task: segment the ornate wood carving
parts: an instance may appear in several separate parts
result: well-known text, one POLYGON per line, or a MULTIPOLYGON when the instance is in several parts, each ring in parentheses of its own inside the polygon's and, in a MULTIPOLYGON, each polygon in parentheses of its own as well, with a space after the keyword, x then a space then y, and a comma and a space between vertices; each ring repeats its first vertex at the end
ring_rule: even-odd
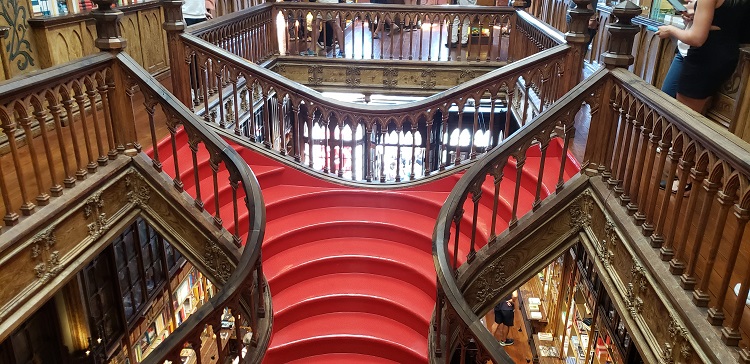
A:
POLYGON ((60 252, 55 249, 56 236, 55 235, 55 225, 36 235, 33 239, 31 245, 31 255, 33 260, 38 262, 33 269, 37 277, 43 283, 47 282, 50 278, 55 276, 60 270, 60 252))
POLYGON ((203 259, 207 269, 215 276, 220 279, 220 283, 225 283, 231 274, 233 268, 233 264, 231 264, 228 256, 214 240, 208 239, 205 245, 205 251, 203 259))

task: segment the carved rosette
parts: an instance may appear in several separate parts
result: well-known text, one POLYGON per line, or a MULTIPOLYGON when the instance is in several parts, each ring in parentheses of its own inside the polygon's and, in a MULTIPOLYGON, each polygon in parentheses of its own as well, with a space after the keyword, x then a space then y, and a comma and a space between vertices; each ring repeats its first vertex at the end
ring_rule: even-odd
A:
POLYGON ((475 78, 476 78, 476 74, 474 70, 465 69, 460 71, 458 78, 458 84, 471 80, 475 78))
POLYGON ((89 219, 93 214, 94 218, 94 222, 88 224, 89 237, 93 240, 97 239, 109 229, 108 218, 107 220, 106 215, 103 211, 104 203, 101 197, 101 191, 86 199, 83 210, 85 219, 89 219))
POLYGON ((142 207, 147 206, 150 196, 150 189, 142 175, 130 169, 125 178, 125 184, 128 189, 127 196, 129 202, 142 207))
POLYGON ((232 268, 228 257, 226 254, 216 242, 212 240, 208 240, 205 247, 204 262, 208 270, 216 277, 220 280, 222 284, 228 280, 231 274, 232 268))
POLYGON ((385 88, 395 88, 398 84, 398 69, 394 68, 390 67, 392 68, 385 68, 383 71, 383 84, 385 88))
POLYGON ((436 74, 434 70, 432 69, 426 69, 421 71, 421 77, 422 79, 420 83, 422 89, 432 89, 435 87, 436 83, 435 78, 436 78, 436 74))
POLYGON ((589 190, 582 192, 571 205, 569 209, 570 221, 570 226, 582 228, 588 226, 590 226, 592 217, 591 215, 594 206, 594 202, 589 190))
POLYGON ((323 79, 322 77, 323 71, 322 66, 318 65, 311 65, 309 66, 308 67, 308 82, 312 85, 318 85, 322 84, 323 79))
POLYGON ((470 304, 474 307, 482 306, 487 301, 493 299, 505 285, 507 277, 505 270, 504 262, 500 261, 502 257, 484 269, 480 277, 473 285, 475 290, 474 299, 470 304))
POLYGON ((361 77, 361 71, 360 67, 352 66, 351 67, 347 67, 346 72, 346 84, 349 86, 358 86, 360 85, 361 77))
POLYGON ((53 249, 56 242, 55 232, 55 225, 35 235, 31 244, 31 253, 32 261, 38 263, 32 267, 38 279, 44 283, 58 274, 61 269, 60 262, 60 255, 59 251, 53 249))

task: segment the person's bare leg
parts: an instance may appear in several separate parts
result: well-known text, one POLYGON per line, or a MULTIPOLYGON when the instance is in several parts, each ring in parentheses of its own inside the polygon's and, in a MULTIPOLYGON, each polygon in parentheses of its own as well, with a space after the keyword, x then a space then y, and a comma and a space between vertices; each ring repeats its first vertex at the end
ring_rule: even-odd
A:
POLYGON ((677 100, 687 106, 691 109, 703 115, 705 115, 707 111, 708 102, 711 98, 698 99, 687 97, 677 92, 677 100))
POLYGON ((333 30, 337 39, 339 46, 339 51, 343 53, 345 53, 345 45, 344 41, 345 41, 343 30, 341 26, 338 16, 335 20, 331 21, 333 30))

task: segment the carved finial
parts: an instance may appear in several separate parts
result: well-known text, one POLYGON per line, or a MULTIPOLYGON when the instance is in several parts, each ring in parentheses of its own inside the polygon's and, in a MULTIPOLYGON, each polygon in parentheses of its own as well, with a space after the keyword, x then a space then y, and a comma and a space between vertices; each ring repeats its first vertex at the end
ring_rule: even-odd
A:
POLYGON ((186 27, 183 17, 182 8, 183 0, 161 0, 162 7, 164 10, 164 14, 165 20, 163 24, 163 29, 169 32, 183 32, 186 27))
POLYGON ((569 43, 578 44, 582 45, 588 43, 589 33, 587 30, 588 26, 588 21, 594 13, 594 10, 588 8, 588 7, 592 0, 573 0, 576 6, 568 9, 568 13, 571 18, 568 31, 565 35, 566 41, 569 43))
POLYGON ((603 60, 607 68, 623 67, 627 67, 635 62, 632 53, 632 49, 634 41, 634 36, 639 32, 639 26, 631 24, 631 20, 642 13, 642 8, 631 1, 627 0, 619 3, 613 9, 613 13, 617 18, 617 23, 607 25, 607 29, 610 35, 607 50, 603 55, 603 60))
POLYGON ((97 38, 95 42, 96 47, 103 51, 111 50, 118 51, 124 50, 128 42, 122 37, 119 23, 123 15, 122 11, 114 7, 117 0, 92 0, 98 6, 90 13, 96 22, 97 38))

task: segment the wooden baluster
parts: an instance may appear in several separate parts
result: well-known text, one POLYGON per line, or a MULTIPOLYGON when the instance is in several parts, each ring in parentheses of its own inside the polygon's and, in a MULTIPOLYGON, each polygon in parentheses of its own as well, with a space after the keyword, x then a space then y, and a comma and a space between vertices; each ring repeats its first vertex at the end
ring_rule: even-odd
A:
POLYGON ((232 85, 232 99, 234 103, 234 131, 235 135, 241 135, 240 124, 240 102, 238 94, 237 81, 237 76, 232 74, 230 81, 232 85))
POLYGON ((475 97, 474 102, 474 111, 473 113, 474 117, 472 129, 470 137, 470 150, 469 159, 476 159, 476 148, 475 143, 476 145, 476 134, 478 130, 479 104, 481 99, 476 99, 475 97))
POLYGON ((149 127, 152 145, 152 165, 158 173, 162 171, 162 164, 160 160, 159 153, 157 136, 156 135, 154 117, 156 101, 148 99, 144 100, 144 107, 148 115, 149 121, 149 127))
POLYGON ((647 208, 646 219, 642 226, 642 231, 645 236, 650 236, 654 230, 655 209, 659 192, 660 176, 665 167, 666 162, 667 152, 671 147, 671 129, 667 129, 663 136, 659 145, 661 149, 656 168, 657 178, 654 178, 654 182, 648 181, 646 183, 651 185, 647 208))
MULTIPOLYGON (((257 283, 259 300, 257 314, 259 318, 266 318, 265 303, 265 293, 268 287, 264 279, 263 271, 261 262, 262 262, 260 253, 258 259, 256 270, 257 283)), ((257 340, 257 335, 253 335, 254 340, 257 340)), ((256 323, 254 327, 257 327, 257 323, 256 323)))
POLYGON ((217 153, 215 154, 211 153, 213 154, 209 160, 209 164, 211 168, 212 172, 213 185, 213 189, 214 197, 213 195, 214 207, 214 215, 213 220, 216 227, 222 227, 223 220, 222 220, 220 212, 220 197, 219 192, 218 173, 221 161, 221 155, 217 153))
MULTIPOLYGON (((456 148, 455 152, 454 165, 459 165, 461 162, 461 145, 460 141, 462 132, 462 123, 465 104, 457 104, 458 110, 458 121, 457 130, 458 132, 456 148)), ((448 144, 450 143, 450 135, 449 133, 448 144)))
POLYGON ((679 175, 678 188, 675 197, 674 207, 672 211, 672 215, 670 221, 670 225, 665 236, 665 240, 660 252, 660 258, 664 261, 668 261, 674 258, 675 252, 675 233, 679 220, 682 215, 690 215, 681 210, 687 183, 689 171, 693 164, 693 161, 686 161, 684 155, 679 162, 679 175))
POLYGON ((116 159, 117 153, 115 146, 113 129, 112 124, 112 114, 109 112, 110 108, 109 95, 114 92, 113 88, 115 87, 113 80, 109 83, 103 79, 99 79, 97 89, 101 98, 102 104, 102 110, 104 117, 104 121, 108 150, 107 157, 111 160, 116 159))
POLYGON ((476 236, 478 225, 478 210, 480 201, 482 194, 482 183, 485 179, 480 179, 482 180, 477 181, 475 185, 470 192, 472 194, 473 210, 472 220, 470 250, 467 256, 467 263, 471 263, 474 259, 476 255, 476 236))
MULTIPOLYGON (((201 139, 198 131, 188 131, 188 143, 192 158, 192 173, 194 177, 195 193, 195 197, 194 204, 196 208, 200 211, 202 211, 204 207, 204 203, 202 199, 199 168, 197 156, 201 139)), ((175 154, 175 160, 177 157, 175 154)))
POLYGON ((102 166, 106 165, 108 161, 108 157, 104 148, 101 134, 101 130, 96 104, 96 91, 95 87, 87 82, 86 89, 86 95, 89 101, 89 106, 91 110, 92 121, 94 128, 94 133, 95 141, 98 153, 97 163, 102 166))
POLYGON ((356 148, 358 144, 357 131, 361 124, 357 123, 352 124, 350 120, 350 124, 354 126, 352 129, 352 137, 350 143, 350 149, 351 163, 350 161, 351 169, 351 176, 352 180, 357 180, 357 167, 356 169, 357 161, 357 155, 356 148))
POLYGON ((656 157, 657 143, 662 138, 662 125, 660 121, 658 124, 653 125, 646 153, 646 161, 643 167, 644 168, 644 172, 639 184, 640 188, 638 194, 639 197, 638 208, 634 215, 634 220, 637 225, 641 225, 645 222, 647 205, 651 183, 651 178, 654 168, 654 161, 656 157))
MULTIPOLYGON (((629 196, 630 199, 626 206, 629 215, 635 214, 641 204, 640 194, 639 192, 641 185, 641 178, 643 177, 644 163, 646 157, 646 153, 648 149, 648 141, 652 126, 652 124, 647 122, 643 122, 640 117, 635 120, 640 126, 640 134, 638 140, 633 144, 638 146, 635 150, 631 150, 631 155, 637 155, 635 158, 635 168, 634 172, 627 182, 629 185, 629 192, 626 187, 626 192, 629 196)), ((642 116, 643 112, 638 116, 642 116)))
MULTIPOLYGON (((19 208, 24 216, 28 216, 32 214, 36 206, 29 198, 26 186, 26 182, 23 176, 23 171, 22 167, 16 139, 16 123, 10 120, 10 116, 0 115, 2 118, 2 125, 0 125, 6 135, 6 139, 10 148, 14 168, 23 203, 19 208)), ((17 220, 10 224, 8 222, 9 214, 14 214, 8 210, 5 217, 7 226, 15 225, 17 220)), ((3 194, 7 194, 7 190, 3 190, 3 194)), ((30 155, 36 155, 32 150, 30 155)), ((29 143, 30 145, 34 143, 29 143)))
POLYGON ((313 110, 313 114, 309 117, 305 117, 308 124, 308 132, 307 136, 308 144, 308 166, 313 169, 313 148, 314 144, 313 131, 313 118, 315 118, 316 112, 320 111, 313 110))
POLYGON ((168 119, 167 124, 167 128, 170 134, 170 138, 172 149, 172 154, 173 158, 175 175, 173 179, 173 184, 175 188, 178 192, 183 192, 183 183, 181 180, 179 165, 179 158, 175 157, 178 155, 177 153, 176 134, 178 126, 174 120, 168 119))
MULTIPOLYGON (((456 210, 455 214, 453 217, 453 222, 455 225, 454 248, 453 253, 453 272, 454 276, 457 272, 458 266, 459 247, 460 225, 464 212, 463 208, 462 208, 456 210)), ((463 206, 463 203, 459 205, 459 206, 463 206)))
POLYGON ((653 248, 661 248, 664 243, 664 237, 663 233, 667 215, 669 211, 669 204, 672 194, 672 182, 675 179, 678 162, 682 154, 681 149, 681 145, 676 145, 669 149, 668 155, 670 160, 670 165, 668 170, 665 189, 662 198, 659 214, 654 233, 650 237, 650 243, 653 248), (679 150, 675 150, 676 146, 679 150))
POLYGON ((558 181, 556 187, 556 193, 559 193, 563 188, 565 182, 564 177, 565 170, 569 148, 570 142, 575 136, 576 130, 574 125, 567 125, 563 128, 565 128, 564 140, 563 151, 562 151, 560 168, 558 176, 558 181))
MULTIPOLYGON (((535 199, 532 205, 532 210, 535 211, 539 208, 541 201, 541 190, 543 182, 544 168, 546 159, 546 155, 549 144, 549 139, 544 139, 540 145, 541 157, 538 175, 537 180, 537 184, 535 194, 535 199)), ((565 158, 565 154, 560 157, 564 160, 565 158)))
POLYGON ((301 162, 302 158, 301 156, 304 152, 302 143, 303 129, 306 122, 307 114, 302 115, 302 108, 297 104, 292 104, 290 99, 290 103, 292 106, 292 116, 295 117, 292 130, 293 130, 294 158, 296 162, 301 162))
MULTIPOLYGON (((739 206, 739 204, 734 204, 734 215, 737 222, 737 226, 731 240, 731 248, 727 257, 727 265, 722 276, 722 281, 717 294, 717 300, 713 307, 708 309, 708 320, 713 325, 722 325, 725 318, 723 310, 724 309, 726 296, 729 289, 736 262, 739 255, 739 251, 746 225, 750 219, 750 211, 739 206)), ((745 301, 740 301, 739 297, 734 305, 742 307, 745 301)), ((722 330, 722 338, 727 342, 724 336, 724 330, 722 330)))
MULTIPOLYGON (((433 48, 432 50, 433 30, 433 25, 437 22, 441 32, 442 30, 442 23, 440 20, 439 15, 435 14, 428 17, 429 23, 430 21, 430 26, 428 36, 428 43, 427 41, 428 52, 427 61, 432 61, 432 56, 433 48)), ((440 50, 442 46, 440 42, 440 38, 442 35, 441 33, 438 37, 438 50, 440 50)), ((421 59, 421 47, 420 49, 420 61, 421 59)), ((422 41, 420 37, 420 45, 422 41)), ((439 58, 439 51, 438 53, 438 60, 439 58)))
MULTIPOLYGON (((411 181, 415 179, 416 150, 416 139, 417 127, 417 123, 412 121, 411 126, 412 139, 411 154, 411 169, 409 177, 411 181)), ((423 165, 424 167, 424 162, 423 165)))
POLYGON ((523 110, 521 114, 521 126, 525 125, 527 121, 527 118, 530 101, 531 82, 529 81, 525 81, 524 84, 525 89, 523 91, 524 95, 523 110))
POLYGON ((271 115, 271 105, 269 100, 270 92, 268 89, 269 95, 266 95, 266 90, 261 89, 263 108, 263 145, 268 149, 272 148, 271 115))
MULTIPOLYGON (((722 313, 722 308, 734 267, 738 254, 738 245, 742 243, 746 224, 750 218, 750 212, 744 202, 742 206, 735 205, 734 212, 738 225, 732 240, 732 254, 727 266, 727 269, 720 290, 723 294, 719 298, 715 308, 709 309, 709 320, 714 324, 723 321, 723 317, 718 316, 722 313)), ((733 346, 737 346, 742 338, 740 328, 750 288, 750 265, 746 265, 745 271, 741 285, 735 301, 731 323, 721 329, 721 336, 722 340, 726 345, 733 346)), ((747 348, 743 348, 740 356, 744 359, 750 357, 750 352, 747 348)), ((742 201, 747 201, 747 196, 743 196, 742 201)))
POLYGON ((381 131, 381 135, 380 144, 382 148, 382 154, 380 159, 381 163, 381 165, 380 172, 381 170, 380 183, 385 182, 386 179, 385 174, 385 149, 387 128, 387 124, 380 124, 381 131))
POLYGON ((334 125, 331 125, 330 115, 321 114, 325 115, 323 120, 321 120, 323 124, 322 126, 324 131, 324 159, 325 157, 323 172, 326 173, 333 172, 333 168, 334 152, 333 148, 331 144, 331 140, 333 137, 333 129, 334 125))
POLYGON ((492 172, 494 189, 493 196, 493 204, 491 225, 489 242, 494 242, 497 236, 496 233, 497 220, 499 204, 500 194, 500 185, 502 181, 504 174, 504 170, 507 160, 501 160, 499 165, 493 167, 492 172))
POLYGON ((423 156, 423 174, 425 177, 430 175, 432 170, 431 149, 431 142, 433 138, 433 132, 432 127, 434 118, 434 114, 430 114, 426 119, 426 134, 423 138, 423 142, 425 143, 425 153, 423 156))
POLYGON ((695 189, 690 195, 687 206, 682 214, 682 219, 679 224, 681 233, 679 238, 675 237, 675 254, 670 263, 670 273, 677 275, 683 275, 686 266, 685 262, 686 256, 687 241, 689 236, 689 232, 692 226, 692 219, 698 199, 698 188, 703 182, 706 172, 695 168, 690 168, 690 176, 691 182, 695 189))
POLYGON ((289 115, 284 106, 283 101, 283 97, 276 96, 275 112, 275 116, 274 121, 278 123, 279 127, 279 134, 278 138, 280 141, 280 154, 283 156, 287 155, 286 126, 285 119, 289 115))
POLYGON ((630 122, 630 118, 627 114, 623 104, 622 94, 619 95, 621 99, 616 102, 614 106, 618 115, 615 119, 615 123, 617 124, 615 138, 616 143, 612 154, 611 155, 611 163, 608 165, 610 173, 609 177, 606 181, 610 189, 614 189, 621 182, 618 180, 619 172, 620 160, 627 157, 622 149, 625 148, 625 138, 626 130, 630 122))
POLYGON ((82 180, 86 178, 88 172, 83 166, 83 158, 81 154, 77 133, 77 129, 74 124, 75 121, 72 109, 73 101, 66 93, 63 100, 63 106, 66 111, 66 118, 67 124, 71 137, 75 159, 76 159, 76 177, 78 180, 82 180))
POLYGON ((440 110, 442 118, 442 125, 440 131, 440 149, 438 159, 440 165, 439 170, 442 171, 446 168, 449 162, 450 158, 449 150, 450 142, 450 133, 448 128, 449 112, 449 107, 444 110, 440 110), (443 154, 445 154, 445 159, 443 162, 443 154))
MULTIPOLYGON (((708 288, 711 275, 712 274, 718 251, 725 228, 729 209, 734 203, 737 186, 733 185, 726 185, 723 191, 719 191, 717 200, 720 205, 719 214, 715 217, 716 225, 712 239, 708 256, 705 262, 703 275, 701 278, 699 288, 693 292, 693 302, 700 307, 705 307, 709 304, 710 295, 708 288)), ((720 292, 722 290, 726 291, 727 284, 719 288, 720 292)), ((732 259, 730 254, 727 259, 732 259)), ((719 313, 722 309, 719 305, 719 313)), ((730 270, 729 278, 732 272, 730 270)), ((725 276, 724 279, 730 279, 725 276)), ((722 324, 720 320, 718 324, 722 324)))
POLYGON ((223 70, 218 70, 220 71, 216 72, 215 71, 216 81, 219 86, 217 90, 218 96, 218 101, 217 106, 219 115, 218 120, 219 127, 222 129, 226 129, 226 121, 225 108, 224 106, 225 104, 223 88, 224 79, 223 70))
MULTIPOLYGON (((77 104, 80 118, 81 125, 83 129, 84 143, 88 159, 87 170, 91 173, 95 173, 97 169, 97 164, 95 160, 90 138, 89 127, 86 115, 85 98, 80 90, 76 90, 75 100, 77 104)), ((71 125, 71 129, 75 126, 71 125)))
MULTIPOLYGON (((72 188, 75 184, 75 178, 72 173, 68 155, 68 148, 63 145, 65 145, 62 132, 62 124, 60 116, 61 111, 61 107, 57 102, 56 95, 53 97, 48 97, 48 108, 53 117, 55 127, 54 127, 56 136, 58 141, 59 150, 62 162, 64 175, 63 184, 66 188, 72 188)), ((0 190, 6 191, 4 187, 0 187, 0 190)))
MULTIPOLYGON (((436 344, 434 346, 434 354, 436 358, 442 357, 442 349, 441 344, 443 340, 441 339, 442 333, 442 319, 443 313, 442 294, 441 285, 438 283, 437 286, 436 298, 435 311, 435 318, 433 328, 436 332, 435 336, 436 340, 436 344)), ((437 277, 435 282, 439 282, 439 280, 437 277)))
POLYGON ((515 91, 515 87, 510 89, 506 89, 506 102, 505 123, 503 133, 503 141, 510 136, 511 114, 512 116, 511 108, 512 108, 515 91))
POLYGON ((638 151, 639 143, 642 139, 639 138, 639 132, 643 124, 642 119, 643 117, 642 110, 636 110, 631 122, 632 128, 628 134, 628 143, 625 144, 630 146, 630 150, 627 153, 627 165, 625 168, 625 173, 623 176, 622 191, 620 197, 620 201, 621 205, 626 206, 631 202, 631 185, 636 161, 639 156, 638 151))
POLYGON ((372 150, 374 149, 372 145, 372 136, 374 124, 370 122, 366 122, 365 125, 364 157, 363 163, 364 167, 364 175, 367 182, 373 182, 373 168, 371 159, 372 157, 372 150))
MULTIPOLYGON (((216 316, 214 320, 216 324, 212 324, 213 335, 217 349, 217 363, 226 363, 226 349, 229 345, 223 345, 221 337, 221 313, 216 316)), ((235 322, 235 325, 238 325, 240 323, 235 322)))
POLYGON ((621 148, 616 149, 620 153, 619 158, 619 163, 617 166, 617 180, 612 181, 618 183, 612 187, 616 195, 620 197, 621 204, 622 204, 623 194, 626 191, 624 187, 628 162, 634 154, 630 154, 628 150, 632 150, 632 138, 635 127, 635 122, 632 113, 632 105, 627 105, 628 109, 623 111, 625 112, 624 119, 625 117, 624 130, 624 140, 621 148))
POLYGON ((401 122, 396 126, 397 140, 396 163, 396 172, 395 181, 400 183, 401 179, 401 139, 403 128, 401 122))
POLYGON ((343 120, 339 119, 338 127, 339 129, 338 137, 339 135, 339 140, 338 147, 339 145, 338 158, 339 162, 338 169, 338 174, 337 172, 338 177, 343 177, 344 161, 344 156, 343 152, 344 146, 344 138, 343 134, 344 124, 343 120))
MULTIPOLYGON (((41 100, 36 99, 32 103, 35 111, 33 113, 38 124, 43 143, 44 153, 50 174, 51 185, 49 193, 53 196, 62 196, 63 188, 58 182, 58 178, 47 131, 46 122, 46 112, 41 104, 41 100)), ((49 201, 49 195, 43 191, 44 188, 42 183, 41 170, 37 182, 40 195, 36 198, 39 205, 46 205, 49 201)), ((29 137, 31 130, 30 122, 28 122, 29 126, 28 130, 26 130, 27 142, 31 156, 37 156, 31 149, 34 143, 33 136, 29 137)), ((59 144, 61 149, 65 148, 64 144, 59 144)), ((32 162, 36 159, 32 157, 32 162)), ((38 165, 38 161, 35 163, 38 165)))
POLYGON ((523 172, 523 167, 525 163, 526 155, 527 150, 523 150, 518 152, 522 155, 516 156, 516 179, 515 184, 513 204, 512 211, 512 216, 508 228, 512 229, 516 227, 518 220, 517 214, 518 208, 520 189, 523 172))
POLYGON ((696 276, 694 276, 698 258, 704 239, 705 231, 709 216, 712 216, 711 211, 713 199, 719 188, 719 184, 708 179, 703 181, 703 187, 706 192, 700 212, 693 248, 690 253, 689 259, 686 271, 680 278, 680 284, 683 289, 688 290, 692 290, 697 282, 696 276))

